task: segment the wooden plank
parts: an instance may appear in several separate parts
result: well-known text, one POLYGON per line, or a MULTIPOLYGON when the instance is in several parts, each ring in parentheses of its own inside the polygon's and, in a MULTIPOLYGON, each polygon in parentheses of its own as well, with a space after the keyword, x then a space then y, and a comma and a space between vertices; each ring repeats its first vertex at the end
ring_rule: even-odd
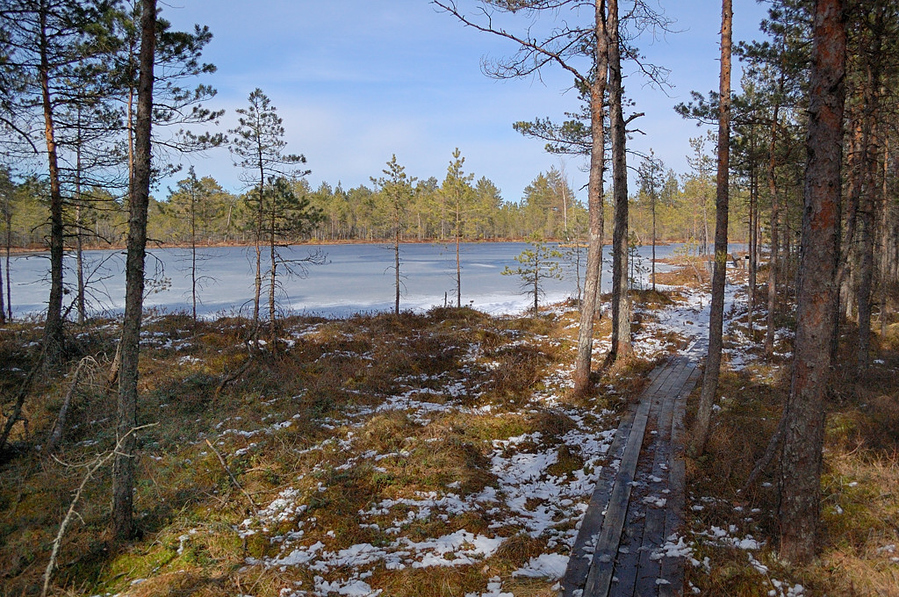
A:
POLYGON ((661 506, 647 504, 642 544, 640 550, 636 583, 633 594, 641 596, 655 595, 659 586, 658 581, 662 572, 660 562, 651 556, 664 544, 666 515, 668 510, 668 501, 670 494, 662 491, 668 489, 668 472, 671 450, 671 426, 677 401, 674 394, 669 392, 658 420, 658 433, 654 441, 653 460, 651 472, 652 479, 646 479, 650 488, 649 496, 657 500, 665 499, 665 504, 661 506))
POLYGON ((635 474, 635 481, 632 487, 627 513, 616 556, 609 592, 610 596, 624 595, 631 596, 637 581, 638 565, 644 538, 647 508, 643 500, 649 495, 649 479, 652 474, 653 453, 658 447, 658 418, 665 410, 668 398, 660 393, 653 397, 643 447, 640 453, 635 474), (654 428, 656 433, 651 433, 654 428))
POLYGON ((638 404, 630 407, 620 423, 575 542, 562 585, 562 595, 568 597, 579 594, 585 597, 616 595, 670 595, 675 586, 679 594, 683 583, 682 558, 651 559, 651 554, 663 544, 671 529, 678 528, 683 504, 683 414, 685 398, 695 385, 698 374, 697 366, 686 357, 676 356, 654 369, 638 404), (643 507, 642 499, 647 495, 643 484, 634 490, 635 479, 648 484, 650 475, 667 479, 670 486, 665 509, 643 507), (651 424, 658 431, 640 459, 647 429, 651 424), (660 574, 673 579, 672 585, 656 584, 660 574))
POLYGON ((582 589, 586 581, 596 542, 604 519, 604 515, 610 498, 612 485, 618 469, 612 463, 621 460, 638 406, 633 405, 620 423, 606 456, 606 462, 601 471, 577 535, 561 584, 563 597, 572 597, 577 590, 582 589))
MULTIPOLYGON (((669 499, 665 523, 665 542, 675 540, 683 525, 683 510, 685 501, 684 420, 686 398, 695 387, 699 377, 699 368, 693 363, 690 374, 678 393, 676 406, 671 427, 671 451, 669 463, 669 499)), ((663 597, 670 597, 683 594, 684 558, 678 557, 661 557, 661 576, 669 583, 658 586, 658 596, 663 597)))
POLYGON ((607 510, 584 588, 584 596, 606 597, 608 593, 627 509, 638 458, 639 456, 648 419, 648 415, 652 400, 642 400, 638 408, 612 492, 607 510))
MULTIPOLYGON (((588 575, 599 534, 602 527, 605 512, 609 503, 614 482, 620 468, 620 461, 623 456, 636 414, 643 399, 638 403, 632 404, 622 419, 607 453, 606 463, 598 478, 596 486, 578 532, 561 584, 563 597, 570 597, 578 590, 583 589, 588 575), (613 466, 617 460, 619 466, 613 466)), ((668 360, 655 368, 649 375, 650 383, 643 395, 654 393, 671 373, 668 360)))

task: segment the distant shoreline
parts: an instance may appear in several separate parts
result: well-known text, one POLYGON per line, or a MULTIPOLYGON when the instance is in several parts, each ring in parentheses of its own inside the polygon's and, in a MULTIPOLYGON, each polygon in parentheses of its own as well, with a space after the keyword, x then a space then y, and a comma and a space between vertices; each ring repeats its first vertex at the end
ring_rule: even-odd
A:
MULTIPOLYGON (((308 245, 325 246, 356 245, 392 245, 394 241, 390 239, 379 239, 375 240, 329 240, 301 241, 289 244, 289 246, 304 246, 308 245)), ((486 244, 515 242, 522 243, 531 242, 528 238, 503 238, 499 239, 462 240, 461 244, 486 244)), ((200 243, 196 244, 196 249, 223 248, 252 248, 253 244, 235 242, 233 243, 200 243)), ((160 242, 148 241, 147 248, 178 249, 188 249, 192 246, 188 243, 160 242)), ((45 247, 10 247, 10 255, 35 254, 48 253, 49 249, 45 247)), ((434 239, 420 240, 401 240, 400 245, 435 244, 455 244, 455 239, 448 239, 442 240, 434 239)), ((84 252, 94 251, 125 250, 125 244, 111 244, 106 246, 92 246, 83 248, 84 252)), ((569 241, 562 239, 541 239, 541 241, 568 245, 569 241)), ((656 241, 656 246, 666 246, 687 241, 656 241)), ((75 248, 66 248, 65 253, 75 253, 75 248)), ((604 246, 611 246, 611 237, 605 241, 604 246)), ((653 243, 644 243, 637 246, 651 246, 653 243)), ((731 241, 737 245, 743 241, 731 241)), ((581 247, 586 248, 588 244, 584 242, 581 247)))

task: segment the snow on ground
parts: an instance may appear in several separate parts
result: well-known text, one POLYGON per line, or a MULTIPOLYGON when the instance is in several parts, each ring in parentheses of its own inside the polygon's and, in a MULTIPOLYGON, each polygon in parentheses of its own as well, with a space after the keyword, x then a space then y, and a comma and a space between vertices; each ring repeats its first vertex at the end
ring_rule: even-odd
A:
MULTIPOLYGON (((538 431, 491 440, 489 446, 489 472, 494 480, 477 492, 465 493, 455 481, 436 491, 420 491, 409 497, 376 499, 358 512, 359 525, 386 539, 338 548, 306 536, 316 521, 309 504, 309 479, 301 477, 235 528, 243 538, 260 535, 271 545, 267 556, 246 558, 245 565, 283 571, 296 567, 314 573, 314 585, 282 590, 282 597, 366 596, 382 594, 369 583, 374 569, 396 570, 480 565, 519 533, 543 542, 547 549, 510 574, 513 578, 559 579, 564 573, 569 553, 618 422, 612 414, 566 405, 559 398, 572 385, 570 368, 558 367, 545 377, 541 389, 533 394, 531 407, 509 405, 510 411, 532 408, 549 409, 570 421, 570 428, 560 437, 546 438, 538 431), (580 457, 584 465, 564 474, 551 474, 563 446, 580 457), (449 530, 453 522, 473 514, 488 522, 486 528, 449 530), (431 536, 409 535, 411 525, 428 522, 431 536), (446 532, 432 532, 443 524, 446 532)), ((333 470, 348 470, 366 466, 381 472, 383 461, 408 456, 402 449, 383 453, 360 448, 359 436, 373 417, 401 412, 407 419, 425 428, 444 418, 457 415, 488 418, 503 416, 505 406, 477 402, 480 388, 468 386, 450 376, 409 376, 396 380, 398 388, 375 405, 346 406, 342 415, 323 422, 335 435, 301 451, 297 455, 319 452, 342 458, 333 470)), ((709 297, 706 292, 677 289, 685 298, 664 309, 643 312, 643 329, 635 338, 636 353, 649 357, 668 350, 661 338, 670 333, 694 340, 708 335, 709 297)), ((760 547, 757 539, 716 528, 673 537, 652 558, 680 555, 698 567, 709 564, 692 559, 697 542, 713 542, 746 551, 751 563, 765 576, 752 553, 760 547)), ((249 439, 269 435, 294 424, 295 417, 279 421, 268 420, 256 430, 238 430, 223 421, 217 430, 217 443, 235 457, 260 448, 249 439)), ((468 593, 465 597, 511 597, 499 576, 490 578, 483 593, 468 593)), ((773 597, 801 596, 803 587, 789 585, 766 576, 773 597)), ((466 348, 466 366, 492 367, 477 344, 466 348)), ((738 286, 727 284, 725 314, 734 315, 740 301, 738 286)), ((729 356, 734 367, 747 366, 738 349, 731 349, 729 356)), ((698 359, 705 358, 704 350, 692 342, 687 352, 698 359)), ((317 493, 327 492, 326 475, 317 475, 317 493)), ((316 332, 314 328, 295 334, 297 338, 316 332)), ((599 345, 595 353, 600 356, 609 347, 599 345)))
MULTIPOLYGON (((263 535, 277 554, 245 560, 246 565, 278 570, 299 567, 316 573, 315 587, 299 587, 286 596, 376 595, 381 593, 367 582, 376 567, 391 570, 477 565, 494 555, 508 538, 523 533, 544 543, 548 551, 532 558, 511 576, 555 580, 563 575, 571 547, 601 468, 601 461, 612 440, 617 422, 612 413, 563 405, 559 398, 571 384, 570 371, 562 367, 550 371, 528 409, 548 409, 570 421, 570 428, 558 437, 545 437, 538 431, 489 441, 489 471, 495 481, 477 492, 465 494, 457 481, 448 484, 440 491, 419 491, 412 497, 375 500, 356 514, 360 526, 390 540, 355 544, 342 549, 328 548, 324 542, 306 538, 308 528, 316 523, 309 508, 309 494, 298 485, 285 488, 258 512, 244 520, 236 529, 241 536, 263 535), (486 529, 471 531, 464 528, 427 537, 409 536, 409 527, 419 522, 437 529, 473 513, 489 523, 486 529), (574 470, 554 475, 549 471, 558 463, 561 445, 579 457, 584 464, 574 470)), ((479 391, 447 376, 409 376, 397 380, 400 389, 375 405, 357 405, 345 408, 343 418, 328 420, 336 435, 302 451, 339 453, 344 462, 334 465, 335 471, 368 466, 376 470, 385 459, 404 456, 402 452, 381 453, 357 447, 359 436, 371 418, 389 413, 402 413, 407 419, 425 428, 451 415, 488 418, 503 417, 506 406, 488 404, 466 406, 479 391)), ((234 455, 255 449, 255 443, 236 448, 250 439, 271 434, 293 424, 293 418, 280 421, 268 421, 260 429, 240 431, 225 422, 220 423, 218 444, 234 455)), ((502 590, 502 579, 492 577, 485 592, 468 597, 496 597, 512 595, 502 590)), ((486 369, 491 366, 475 346, 466 351, 468 366, 480 359, 486 369)), ((325 492, 328 488, 321 480, 316 491, 325 492)))

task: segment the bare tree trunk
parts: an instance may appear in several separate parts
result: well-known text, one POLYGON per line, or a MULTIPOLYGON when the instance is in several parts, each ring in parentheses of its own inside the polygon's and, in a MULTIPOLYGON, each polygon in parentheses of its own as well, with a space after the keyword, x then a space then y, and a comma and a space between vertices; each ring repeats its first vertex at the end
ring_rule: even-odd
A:
POLYGON ((11 219, 12 215, 9 204, 9 197, 7 196, 5 200, 5 219, 6 227, 5 250, 5 263, 6 267, 5 271, 6 279, 6 306, 8 319, 12 321, 11 280, 11 275, 10 268, 12 233, 11 226, 11 219))
POLYGON ((395 271, 395 315, 400 315, 400 261, 399 244, 400 240, 399 219, 398 214, 395 224, 395 238, 394 249, 395 271))
POLYGON ((276 279, 277 256, 276 239, 275 220, 276 216, 274 207, 273 205, 269 232, 270 236, 270 242, 269 246, 270 252, 270 273, 268 305, 269 309, 269 339, 272 351, 274 350, 277 336, 276 331, 276 307, 275 303, 276 287, 276 279))
POLYGON ((45 136, 49 168, 50 202, 50 291, 43 340, 47 348, 44 363, 51 366, 57 364, 62 357, 64 349, 64 333, 62 315, 64 242, 63 201, 60 184, 54 120, 53 103, 50 93, 50 69, 48 53, 47 9, 43 8, 39 11, 40 27, 40 62, 39 73, 42 97, 45 136))
POLYGON ((880 294, 880 311, 879 318, 881 339, 886 336, 888 316, 888 292, 891 281, 889 277, 889 266, 890 254, 889 239, 890 213, 888 201, 889 163, 890 157, 888 132, 884 131, 884 151, 882 176, 881 195, 883 204, 881 213, 880 238, 879 286, 880 294))
POLYGON ((604 140, 603 105, 608 67, 608 35, 602 3, 596 1, 595 14, 596 44, 593 79, 590 91, 590 102, 592 138, 588 187, 588 211, 589 217, 588 248, 583 300, 581 306, 578 345, 574 375, 574 395, 585 396, 591 389, 591 373, 594 320, 601 288, 601 278, 603 239, 603 180, 604 140))
POLYGON ((262 281, 261 262, 262 248, 261 250, 264 215, 263 211, 264 201, 264 169, 260 160, 260 171, 259 204, 257 214, 257 219, 254 243, 255 259, 254 292, 253 321, 254 336, 258 329, 260 321, 260 312, 262 281))
POLYGON ((461 218, 460 207, 461 197, 457 197, 457 202, 455 218, 455 245, 456 267, 456 280, 457 302, 457 308, 461 308, 461 269, 460 254, 461 218))
MULTIPOLYGON (((754 312, 757 304, 757 263, 758 241, 758 176, 753 164, 750 179, 749 237, 748 271, 749 289, 750 290, 748 324, 750 335, 753 335, 754 312)), ((753 134, 753 141, 756 136, 753 134)))
POLYGON ((626 136, 622 105, 623 97, 618 12, 618 0, 608 0, 609 67, 609 99, 611 148, 612 154, 614 210, 612 294, 611 300, 612 328, 611 347, 608 359, 609 364, 613 362, 619 357, 627 355, 632 349, 630 334, 631 318, 628 296, 628 200, 626 154, 626 136))
POLYGON ((717 392, 721 362, 728 237, 729 171, 729 156, 731 93, 732 0, 722 0, 722 7, 720 88, 719 95, 716 212, 715 249, 710 312, 708 350, 697 414, 693 432, 693 451, 697 454, 703 454, 709 436, 711 411, 717 392))
MULTIPOLYGON (((879 92, 882 84, 880 63, 882 52, 882 37, 876 34, 870 42, 872 46, 865 53, 865 77, 862 122, 862 154, 861 158, 863 189, 860 202, 858 280, 856 300, 858 308, 858 335, 856 347, 856 363, 857 373, 861 374, 868 368, 870 356, 871 340, 871 326, 874 279, 874 256, 876 211, 879 206, 879 201, 875 199, 879 189, 876 182, 878 165, 873 144, 875 121, 879 113, 879 92)), ((877 30, 882 30, 883 10, 881 5, 875 18, 881 25, 877 30)))
POLYGON ((836 268, 839 255, 839 230, 842 153, 841 149, 846 55, 846 9, 844 0, 817 0, 814 7, 812 65, 810 86, 809 125, 806 143, 808 155, 805 174, 800 275, 799 280, 795 353, 790 395, 784 410, 785 434, 780 463, 780 553, 788 561, 801 565, 814 557, 819 516, 821 468, 825 418, 823 404, 831 374, 831 352, 828 348, 835 328, 836 300, 836 268))
POLYGON ((122 351, 118 398, 117 433, 121 445, 116 454, 113 475, 113 507, 112 512, 113 534, 119 540, 127 540, 134 535, 133 511, 134 465, 136 442, 132 430, 137 427, 138 369, 140 333, 144 284, 144 267, 147 227, 147 216, 151 175, 151 139, 153 75, 156 35, 156 0, 141 0, 142 8, 141 21, 140 73, 138 87, 138 105, 135 138, 134 173, 130 190, 129 227, 127 240, 125 309, 121 343, 122 351))
POLYGON ((6 313, 6 308, 4 302, 4 287, 3 289, 4 282, 3 275, 4 275, 2 266, 0 266, 0 324, 5 324, 7 320, 6 313))
POLYGON ((764 346, 766 357, 771 360, 774 354, 774 345, 776 326, 775 320, 777 308, 778 290, 778 271, 780 266, 779 247, 780 217, 780 209, 776 175, 776 144, 779 121, 779 111, 780 107, 779 102, 774 105, 772 119, 771 136, 769 147, 767 182, 772 205, 771 212, 771 238, 767 293, 767 317, 766 322, 767 328, 764 346))
POLYGON ((656 254, 657 236, 656 213, 656 199, 654 196, 651 201, 652 215, 652 269, 651 273, 652 281, 652 289, 654 293, 656 290, 656 254))

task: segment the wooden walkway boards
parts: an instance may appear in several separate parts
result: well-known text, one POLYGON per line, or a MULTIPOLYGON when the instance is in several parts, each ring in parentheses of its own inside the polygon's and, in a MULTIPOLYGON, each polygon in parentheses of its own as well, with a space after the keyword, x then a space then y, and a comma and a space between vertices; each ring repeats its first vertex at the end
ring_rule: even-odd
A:
POLYGON ((561 583, 563 597, 639 597, 681 595, 683 588, 683 557, 668 554, 663 549, 667 539, 674 537, 681 523, 684 498, 683 422, 686 398, 695 386, 699 377, 698 356, 706 352, 696 341, 687 353, 672 357, 650 374, 651 383, 620 423, 575 542, 565 575, 561 583))

